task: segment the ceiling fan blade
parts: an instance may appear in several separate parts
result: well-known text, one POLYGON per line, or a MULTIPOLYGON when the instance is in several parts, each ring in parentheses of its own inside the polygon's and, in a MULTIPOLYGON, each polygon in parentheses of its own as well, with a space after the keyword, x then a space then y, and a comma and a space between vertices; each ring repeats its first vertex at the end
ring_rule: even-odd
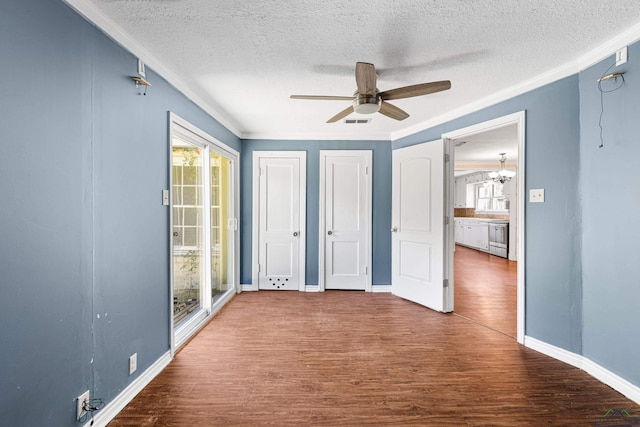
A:
POLYGON ((353 106, 350 106, 334 116, 328 120, 327 121, 326 123, 333 123, 338 121, 347 116, 353 112, 353 106))
POLYGON ((393 119, 401 121, 409 117, 409 114, 403 110, 389 103, 382 101, 379 111, 382 114, 393 119))
POLYGON ((385 91, 380 93, 380 97, 384 100, 389 100, 400 99, 424 95, 438 92, 450 89, 452 83, 448 80, 443 81, 439 81, 408 86, 385 91))
POLYGON ((334 100, 349 101, 353 101, 354 97, 352 96, 349 97, 345 96, 329 96, 309 95, 291 95, 290 98, 292 99, 315 100, 334 100))
POLYGON ((375 95, 376 91, 377 83, 377 78, 374 64, 358 62, 356 64, 356 70, 355 74, 358 91, 361 95, 375 95))

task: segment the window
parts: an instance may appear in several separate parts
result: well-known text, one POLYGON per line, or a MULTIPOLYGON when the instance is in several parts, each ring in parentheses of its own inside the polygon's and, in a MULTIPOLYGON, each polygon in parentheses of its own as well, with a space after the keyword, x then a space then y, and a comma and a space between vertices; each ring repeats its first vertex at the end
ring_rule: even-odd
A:
POLYGON ((487 182, 476 185, 476 211, 491 211, 508 212, 508 199, 504 192, 504 184, 496 182, 487 182))

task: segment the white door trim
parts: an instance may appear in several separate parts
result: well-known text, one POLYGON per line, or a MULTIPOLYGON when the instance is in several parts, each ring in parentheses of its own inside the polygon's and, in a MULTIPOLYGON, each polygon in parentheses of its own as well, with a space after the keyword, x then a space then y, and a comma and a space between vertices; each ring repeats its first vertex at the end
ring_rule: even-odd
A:
MULTIPOLYGON (((205 309, 203 313, 186 322, 180 329, 187 331, 183 336, 176 337, 177 333, 173 323, 174 268, 172 260, 173 252, 173 235, 172 231, 173 217, 173 197, 171 189, 173 180, 172 155, 172 139, 174 135, 187 136, 190 142, 199 146, 205 150, 204 162, 208 164, 210 151, 217 153, 232 161, 231 179, 229 191, 229 202, 233 209, 232 221, 233 225, 230 237, 233 242, 232 266, 233 282, 233 289, 237 294, 242 291, 239 283, 240 271, 240 229, 238 220, 240 209, 239 193, 240 181, 240 157, 239 152, 174 113, 168 112, 169 126, 168 141, 169 175, 168 179, 170 200, 169 205, 169 269, 170 285, 169 302, 169 329, 171 358, 175 354, 176 350, 205 325, 207 319, 221 309, 231 298, 232 294, 227 295, 212 305, 211 300, 211 290, 209 286, 205 286, 205 296, 202 302, 205 309)), ((210 272, 210 256, 206 255, 205 260, 205 271, 210 272)), ((210 251, 209 236, 207 232, 205 250, 210 251)), ((207 183, 209 181, 209 166, 204 168, 207 183)), ((205 206, 210 205, 207 192, 205 192, 205 206)), ((206 229, 210 230, 207 219, 206 229)))
POLYGON ((365 292, 372 292, 372 196, 372 164, 373 154, 372 150, 320 150, 319 196, 319 242, 318 281, 318 291, 322 292, 325 291, 325 239, 326 233, 325 196, 325 181, 326 177, 325 172, 327 156, 334 154, 339 154, 365 157, 367 164, 367 170, 365 183, 366 203, 367 216, 369 223, 366 229, 367 234, 366 239, 366 250, 365 254, 367 261, 367 281, 365 285, 365 292))
POLYGON ((259 166, 261 158, 296 158, 300 160, 300 201, 299 210, 300 226, 299 237, 300 241, 298 254, 299 258, 299 291, 305 291, 305 277, 306 231, 306 151, 253 151, 252 204, 252 278, 251 291, 258 291, 259 283, 259 206, 260 200, 259 183, 260 179, 259 166))
MULTIPOLYGON (((525 203, 526 199, 525 188, 525 111, 518 112, 463 128, 443 134, 442 138, 451 139, 463 138, 470 135, 509 125, 516 124, 517 128, 518 149, 517 210, 518 215, 517 222, 517 251, 518 255, 517 268, 517 342, 524 345, 525 331, 525 237, 525 203)), ((450 244, 449 250, 452 251, 454 245, 450 244)), ((453 282, 450 287, 453 293, 453 282)), ((453 241, 453 235, 448 238, 453 241)), ((454 255, 450 253, 451 257, 454 255)))

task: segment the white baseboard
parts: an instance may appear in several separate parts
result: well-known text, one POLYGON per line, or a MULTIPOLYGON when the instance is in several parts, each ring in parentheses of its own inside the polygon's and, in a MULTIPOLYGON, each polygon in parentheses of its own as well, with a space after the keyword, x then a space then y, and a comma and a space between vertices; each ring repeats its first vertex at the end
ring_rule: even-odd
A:
POLYGON ((315 285, 306 285, 305 288, 305 292, 321 292, 320 287, 321 286, 315 285))
POLYGON ((527 347, 573 366, 582 369, 583 367, 583 357, 579 355, 556 346, 552 345, 529 336, 525 336, 524 345, 527 347))
POLYGON ((640 387, 636 386, 625 379, 584 357, 583 364, 583 370, 595 378, 613 388, 640 405, 640 387))
POLYGON ((585 357, 552 345, 525 335, 524 345, 527 347, 583 370, 593 377, 617 391, 636 403, 640 405, 640 387, 631 383, 625 379, 610 371, 585 357))
MULTIPOLYGON (((93 425, 97 427, 106 427, 109 422, 113 420, 118 413, 123 410, 126 405, 152 381, 172 360, 170 350, 158 359, 108 404, 94 416, 94 421, 93 425)), ((90 421, 85 423, 85 427, 90 426, 90 421)))
POLYGON ((241 291, 244 292, 258 291, 258 289, 254 288, 252 284, 241 284, 240 287, 241 291))
POLYGON ((372 288, 371 292, 376 293, 390 293, 391 291, 391 285, 373 285, 372 288))

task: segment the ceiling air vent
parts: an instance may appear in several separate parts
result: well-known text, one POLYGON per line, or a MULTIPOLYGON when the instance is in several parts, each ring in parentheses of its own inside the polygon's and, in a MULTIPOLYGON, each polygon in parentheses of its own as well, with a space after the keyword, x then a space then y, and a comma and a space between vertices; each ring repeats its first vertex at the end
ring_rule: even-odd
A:
POLYGON ((371 122, 371 121, 370 117, 369 119, 345 119, 344 122, 346 124, 367 124, 371 122))

